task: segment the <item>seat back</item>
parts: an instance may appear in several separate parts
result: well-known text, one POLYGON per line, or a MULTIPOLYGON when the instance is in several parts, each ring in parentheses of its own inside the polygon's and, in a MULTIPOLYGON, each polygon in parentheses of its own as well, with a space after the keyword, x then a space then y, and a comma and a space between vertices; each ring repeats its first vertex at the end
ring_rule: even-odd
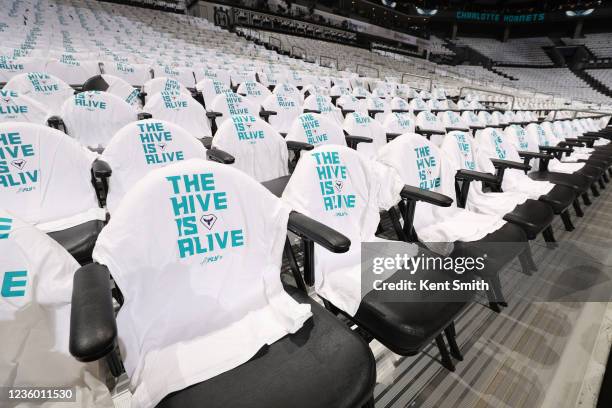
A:
POLYGON ((286 137, 286 140, 308 143, 314 146, 325 144, 333 144, 346 146, 346 140, 342 128, 333 121, 323 115, 310 113, 306 113, 298 116, 292 125, 290 130, 286 137))
POLYGON ((283 193, 283 199, 294 209, 342 233, 351 240, 351 246, 348 252, 341 254, 331 254, 319 248, 315 248, 315 290, 320 295, 348 314, 355 315, 362 297, 361 288, 361 242, 376 241, 375 233, 380 219, 380 210, 390 208, 400 200, 399 194, 403 185, 394 171, 346 147, 334 145, 325 145, 304 153, 297 165, 283 193))
POLYGON ((479 117, 472 111, 466 111, 462 112, 461 117, 468 126, 471 127, 481 128, 485 127, 485 125, 479 117))
POLYGON ((13 213, 26 222, 38 225, 43 230, 54 231, 74 226, 86 221, 104 218, 104 211, 99 208, 95 191, 91 182, 91 165, 96 156, 83 147, 75 140, 57 130, 40 125, 17 122, 0 123, 0 201, 2 208, 13 213))
POLYGON ((285 140, 272 126, 263 120, 251 115, 232 115, 217 131, 213 140, 213 146, 229 153, 236 158, 233 166, 248 174, 258 181, 262 182, 284 176, 289 174, 288 165, 288 151, 285 140))
POLYGON ((154 406, 167 394, 221 374, 250 360, 260 348, 300 329, 305 320, 310 317, 309 306, 298 304, 284 292, 280 277, 282 253, 286 237, 289 208, 264 187, 249 176, 229 166, 197 159, 192 159, 150 172, 128 193, 99 237, 93 255, 95 261, 106 265, 125 299, 117 321, 119 341, 123 346, 124 365, 131 382, 134 403, 144 406, 154 406), (159 299, 162 294, 172 299, 172 309, 159 299))
POLYGON ((302 112, 302 109, 298 101, 288 94, 282 94, 272 94, 265 99, 262 105, 265 110, 274 111, 278 114, 269 117, 269 124, 280 133, 288 133, 293 122, 302 112))
POLYGON ((379 97, 367 97, 366 100, 366 106, 368 110, 379 110, 384 112, 379 112, 375 113, 374 118, 382 123, 387 114, 390 113, 390 107, 386 100, 379 97))
POLYGON ((289 96, 300 102, 300 105, 303 101, 303 97, 301 93, 296 86, 291 83, 285 82, 279 84, 274 87, 273 93, 277 95, 282 95, 289 96))
POLYGON ((196 138, 200 138, 212 136, 212 133, 209 121, 206 116, 206 111, 202 105, 189 95, 182 93, 164 91, 154 95, 148 99, 143 111, 151 114, 153 118, 174 123, 179 125, 196 138))
POLYGON ((225 92, 214 98, 209 110, 220 113, 222 116, 216 119, 217 126, 219 127, 221 123, 233 115, 257 115, 259 111, 259 106, 254 104, 242 96, 232 92, 225 92))
POLYGON ((107 207, 111 215, 116 210, 124 196, 149 172, 176 162, 195 158, 206 159, 206 150, 202 143, 180 126, 173 123, 155 118, 132 122, 118 130, 108 144, 102 155, 102 159, 110 165, 113 173, 109 180, 109 188, 107 200, 107 207))
POLYGON ((31 72, 17 75, 11 78, 3 88, 4 91, 16 91, 20 94, 30 97, 46 107, 50 112, 57 113, 64 102, 69 98, 74 95, 74 91, 70 86, 60 79, 46 73, 40 72, 31 72))
POLYGON ((427 105, 423 100, 419 98, 414 98, 416 99, 412 99, 409 103, 409 109, 413 111, 423 111, 428 109, 427 105))
POLYGON ((191 92, 181 83, 175 79, 171 78, 163 77, 155 77, 157 78, 151 79, 144 84, 144 91, 147 95, 147 99, 158 93, 163 91, 172 92, 178 92, 187 94, 191 96, 191 92))
POLYGON ((104 62, 103 65, 104 74, 111 75, 120 78, 132 86, 142 86, 151 79, 151 67, 145 64, 135 64, 123 62, 104 62))
POLYGON ((442 151, 446 153, 448 157, 457 169, 477 170, 475 154, 475 145, 474 140, 471 134, 467 132, 457 131, 452 131, 448 133, 440 147, 442 151))
POLYGON ((266 98, 272 94, 270 90, 265 86, 258 82, 252 81, 243 81, 237 89, 237 93, 249 99, 252 103, 257 105, 261 105, 266 98))
POLYGON ((25 74, 29 72, 42 72, 45 70, 46 60, 41 58, 27 57, 20 57, 16 58, 6 55, 0 55, 0 83, 6 83, 16 75, 25 74))
POLYGON ((232 92, 230 87, 223 84, 225 83, 218 80, 209 78, 204 78, 196 84, 196 89, 203 94, 202 95, 204 102, 207 107, 211 105, 214 99, 219 95, 223 93, 232 92))
POLYGON ((406 100, 400 97, 396 96, 391 99, 390 106, 391 110, 408 110, 410 109, 409 104, 406 100))
POLYGON ((373 143, 361 143, 357 145, 357 150, 369 157, 374 157, 380 148, 387 143, 387 139, 385 130, 381 124, 376 120, 373 119, 368 115, 355 112, 347 115, 343 124, 343 128, 349 135, 367 137, 372 139, 373 143))
POLYGON ((112 407, 113 403, 109 392, 102 379, 98 378, 95 366, 77 362, 68 351, 69 340, 70 312, 73 276, 79 265, 59 244, 35 227, 18 219, 13 215, 0 208, 0 331, 3 335, 0 357, 0 371, 3 386, 12 388, 31 387, 33 383, 40 387, 57 387, 58 383, 65 387, 72 387, 80 406, 112 407))
POLYGON ((137 111, 121 98, 106 92, 96 91, 85 91, 77 94, 66 100, 62 106, 60 113, 66 127, 67 134, 85 146, 92 147, 105 147, 109 141, 117 131, 130 122, 137 120, 137 111))
POLYGON ((4 90, 0 90, 0 122, 24 122, 45 125, 49 114, 47 108, 34 100, 25 96, 21 95, 16 91, 4 90))
POLYGON ((228 88, 231 86, 230 74, 227 70, 213 69, 208 68, 204 68, 196 69, 194 71, 196 82, 199 83, 207 79, 208 79, 220 82, 224 86, 228 88))
POLYGON ((456 112, 452 111, 444 111, 437 114, 442 123, 446 129, 462 130, 469 131, 470 129, 468 124, 466 124, 462 117, 456 112))
POLYGON ((142 106, 140 98, 140 91, 121 78, 112 75, 102 74, 90 78, 83 83, 82 91, 104 91, 119 97, 135 108, 139 110, 142 106))
POLYGON ((160 77, 173 79, 175 80, 185 87, 190 88, 194 88, 196 84, 194 74, 192 68, 186 67, 182 67, 164 64, 154 67, 154 73, 155 77, 160 77))
POLYGON ((312 94, 305 98, 303 105, 303 109, 314 110, 320 112, 321 115, 328 117, 336 123, 340 125, 342 123, 343 119, 341 111, 331 103, 331 99, 325 95, 316 94, 312 94))
POLYGON ((79 60, 79 58, 72 54, 62 54, 56 59, 52 59, 46 64, 45 71, 46 72, 72 85, 80 85, 93 76, 100 74, 98 62, 93 60, 79 60))
POLYGON ((396 134, 413 133, 415 130, 415 121, 413 116, 409 113, 392 113, 385 118, 383 125, 387 133, 396 134))

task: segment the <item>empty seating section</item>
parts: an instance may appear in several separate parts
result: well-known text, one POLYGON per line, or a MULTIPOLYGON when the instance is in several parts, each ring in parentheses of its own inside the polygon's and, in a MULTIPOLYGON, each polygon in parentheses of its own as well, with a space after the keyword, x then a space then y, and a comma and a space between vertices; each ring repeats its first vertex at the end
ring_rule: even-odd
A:
POLYGON ((465 45, 496 62, 508 64, 515 64, 541 66, 552 65, 552 62, 545 52, 541 47, 554 46, 553 42, 547 37, 538 37, 514 39, 510 39, 505 42, 501 42, 495 39, 487 38, 459 37, 456 42, 459 45, 465 45))
MULTIPOLYGON (((127 376, 132 407, 211 407, 374 408, 377 361, 368 342, 407 358, 421 353, 434 356, 450 372, 463 358, 454 323, 470 307, 486 307, 499 314, 508 306, 500 274, 516 260, 527 280, 538 271, 529 244, 541 235, 550 251, 556 250, 555 227, 570 232, 610 180, 612 164, 612 102, 566 69, 499 68, 506 76, 475 66, 447 66, 394 53, 244 27, 229 32, 204 19, 173 12, 182 10, 185 2, 142 0, 143 8, 90 0, 4 0, 5 13, 0 18, 0 279, 0 331, 10 347, 0 348, 0 368, 8 367, 0 388, 24 386, 57 380, 73 386, 82 407, 113 407, 106 384, 127 376), (362 265, 372 242, 400 247, 404 257, 444 260, 444 267, 398 267, 374 277, 383 287, 404 284, 416 272, 425 272, 433 288, 384 293, 367 286, 362 265), (486 269, 450 271, 445 261, 479 257, 485 244, 486 269), (479 288, 443 294, 450 283, 487 283, 479 288), (93 361, 106 364, 109 374, 98 379, 93 361)), ((545 38, 493 43, 489 40, 461 39, 464 43, 499 61, 544 65, 549 62, 540 47, 549 45, 545 38)), ((432 37, 434 53, 454 55, 441 39, 432 37)), ((604 83, 612 82, 610 71, 590 72, 604 83)), ((377 255, 393 257, 387 246, 377 255)))
POLYGON ((562 38, 563 42, 568 45, 585 45, 593 54, 597 58, 612 58, 612 34, 608 33, 600 33, 596 34, 587 34, 582 38, 575 39, 571 38, 562 38))
POLYGON ((429 41, 430 39, 430 52, 434 54, 451 55, 455 55, 455 54, 452 50, 448 48, 443 40, 439 38, 434 35, 431 35, 429 41))
POLYGON ((612 69, 589 69, 585 71, 608 88, 612 90, 612 69))

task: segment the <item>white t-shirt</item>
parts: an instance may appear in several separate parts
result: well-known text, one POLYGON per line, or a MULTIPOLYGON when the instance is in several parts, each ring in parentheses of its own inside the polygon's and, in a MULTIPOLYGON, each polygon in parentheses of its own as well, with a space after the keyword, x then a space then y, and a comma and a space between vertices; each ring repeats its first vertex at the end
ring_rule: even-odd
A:
POLYGON ((73 139, 61 132, 51 128, 39 125, 14 122, 0 123, 0 203, 3 208, 12 212, 28 223, 35 224, 38 228, 48 232, 62 230, 94 219, 105 220, 105 211, 99 207, 95 192, 91 182, 91 166, 96 156, 73 139))
POLYGON ((229 120, 225 121, 217 131, 213 140, 212 146, 230 153, 236 160, 232 165, 261 182, 288 175, 288 151, 286 142, 274 128, 263 120, 250 115, 232 115, 229 120))
POLYGON ((320 114, 306 113, 300 115, 293 123, 289 132, 286 137, 286 140, 308 143, 315 146, 326 144, 334 144, 346 146, 346 140, 342 128, 331 120, 320 114))
POLYGON ((4 90, 0 90, 0 122, 24 122, 45 125, 48 117, 50 116, 46 107, 40 104, 27 96, 21 95, 16 91, 4 90))
POLYGON ((342 233, 352 241, 348 252, 341 254, 334 254, 317 245, 315 251, 315 289, 319 294, 350 315, 356 313, 362 298, 361 277, 361 242, 382 241, 374 235, 380 220, 379 210, 391 208, 401 200, 399 194, 404 185, 394 170, 382 165, 347 147, 335 145, 324 145, 304 154, 299 161, 283 194, 283 200, 296 210, 342 233))
POLYGON ((112 139, 100 158, 109 164, 113 172, 109 180, 109 190, 107 200, 107 207, 110 213, 114 213, 125 194, 143 177, 154 169, 166 166, 175 162, 195 158, 206 159, 206 150, 202 143, 178 125, 158 119, 148 119, 130 123, 119 130, 112 139))
POLYGON ((76 387, 76 402, 46 402, 44 407, 114 407, 107 388, 101 379, 98 363, 82 364, 72 357, 69 352, 70 310, 73 276, 79 265, 59 244, 35 228, 17 219, 0 208, 0 318, 0 332, 2 336, 2 346, 0 350, 0 386, 7 387, 34 386, 41 387, 76 387))
POLYGON ((140 94, 139 90, 135 88, 123 79, 112 75, 107 75, 105 74, 101 76, 108 85, 106 92, 110 93, 119 97, 138 110, 141 106, 141 101, 139 95, 140 94))
POLYGON ((74 95, 74 90, 67 84, 61 80, 49 74, 41 72, 32 72, 14 76, 3 88, 4 92, 12 90, 19 92, 19 94, 27 96, 35 100, 48 108, 52 113, 57 113, 64 102, 69 98, 74 95))
POLYGON ((344 130, 350 135, 355 136, 368 137, 372 139, 372 143, 359 143, 356 150, 371 158, 375 156, 378 150, 387 143, 386 133, 383 127, 378 121, 373 119, 366 114, 362 114, 355 112, 347 115, 344 121, 343 126, 344 130))
POLYGON ((132 407, 150 407, 158 403, 165 395, 211 378, 246 362, 262 347, 300 329, 311 314, 309 306, 296 303, 283 289, 279 276, 289 208, 262 186, 244 173, 225 165, 194 159, 150 172, 125 197, 123 202, 99 237, 93 255, 95 261, 108 266, 113 277, 124 295, 125 301, 117 316, 119 343, 133 394, 132 407), (162 298, 172 299, 171 306, 166 302, 162 298))
POLYGON ((69 136, 79 141, 82 145, 90 147, 105 147, 118 130, 130 122, 137 120, 137 111, 124 100, 108 92, 96 91, 87 91, 76 94, 64 102, 60 114, 66 127, 66 131, 69 136))
POLYGON ((200 138, 212 136, 210 125, 206 116, 206 111, 202 105, 189 95, 183 93, 163 91, 154 95, 148 99, 143 111, 150 113, 154 118, 174 123, 179 125, 190 133, 195 137, 200 138))
MULTIPOLYGON (((391 141, 380 150, 378 156, 379 161, 397 170, 402 180, 405 184, 440 193, 455 199, 454 179, 456 171, 444 154, 439 148, 422 136, 414 133, 407 133, 391 141)), ((413 226, 420 240, 427 243, 453 242, 458 240, 467 242, 479 240, 488 234, 502 227, 505 223, 501 217, 475 213, 465 209, 458 208, 455 203, 449 207, 441 207, 417 201, 413 226)))

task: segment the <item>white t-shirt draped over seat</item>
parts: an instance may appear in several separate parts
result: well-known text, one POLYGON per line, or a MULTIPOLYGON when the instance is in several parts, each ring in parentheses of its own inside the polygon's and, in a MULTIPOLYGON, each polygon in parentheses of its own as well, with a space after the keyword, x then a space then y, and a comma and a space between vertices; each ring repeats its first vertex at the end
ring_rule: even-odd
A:
MULTIPOLYGON (((3 284, 0 296, 0 332, 2 336, 2 346, 0 350, 0 386, 9 388, 30 387, 75 387, 76 400, 73 404, 45 402, 44 407, 54 406, 91 408, 98 407, 113 407, 112 399, 104 383, 97 363, 83 364, 74 359, 69 352, 70 312, 73 276, 79 265, 59 244, 42 232, 0 208, 0 280, 3 284)), ((14 406, 28 406, 39 405, 23 403, 14 406)))
POLYGON ((202 105, 189 95, 184 93, 163 91, 154 95, 148 99, 143 109, 146 112, 151 114, 155 119, 159 119, 177 124, 181 126, 195 137, 200 138, 212 136, 209 122, 206 116, 206 111, 202 105))
POLYGON ((144 64, 133 64, 121 62, 105 62, 103 64, 103 69, 105 74, 109 74, 118 77, 122 79, 131 85, 136 86, 142 86, 151 79, 151 67, 144 64))
POLYGON ((2 208, 12 212, 27 222, 35 225, 44 231, 58 231, 81 224, 88 221, 105 219, 105 211, 99 207, 95 192, 91 182, 91 166, 96 156, 73 139, 59 131, 42 125, 6 122, 0 124, 0 201, 2 208))
POLYGON ((72 85, 81 85, 88 79, 96 75, 100 74, 100 71, 98 62, 93 60, 80 60, 71 54, 61 54, 58 59, 49 60, 45 68, 45 72, 55 76, 72 85))
POLYGON ((214 98, 212 104, 207 110, 222 113, 221 117, 217 117, 216 120, 217 128, 232 115, 258 115, 260 108, 244 97, 232 92, 227 92, 220 94, 214 98))
POLYGON ((278 93, 280 94, 273 94, 269 96, 263 101, 262 106, 265 110, 274 111, 278 113, 269 117, 269 122, 279 133, 287 133, 289 130, 293 122, 302 112, 301 104, 289 94, 278 93))
POLYGON ((150 80, 145 83, 143 88, 145 93, 147 94, 146 98, 148 99, 157 93, 164 91, 177 92, 183 93, 191 95, 191 92, 181 83, 175 79, 171 78, 163 77, 157 77, 150 80))
POLYGON ((107 92, 95 91, 85 91, 77 94, 65 101, 61 108, 60 115, 66 127, 66 131, 69 136, 79 141, 82 145, 90 147, 105 147, 116 132, 128 123, 137 120, 138 113, 135 108, 119 97, 107 92))
POLYGON ((346 140, 342 128, 330 119, 320 114, 312 113, 306 113, 300 115, 294 122, 289 132, 286 137, 286 140, 308 143, 316 147, 322 144, 334 144, 346 146, 346 140))
POLYGON ((27 57, 22 57, 14 58, 4 55, 3 56, 0 50, 0 83, 6 83, 14 76, 31 72, 43 72, 47 61, 43 58, 27 57))
POLYGON ((263 120, 251 115, 232 115, 229 120, 225 121, 217 131, 213 140, 212 146, 227 152, 235 157, 235 163, 231 166, 237 168, 261 182, 288 175, 288 151, 286 142, 280 134, 269 124, 263 120))
MULTIPOLYGON (((514 210, 516 206, 524 203, 529 197, 525 194, 518 192, 483 192, 481 181, 471 181, 469 191, 465 208, 471 211, 486 214, 496 215, 502 217, 506 214, 514 210)), ((445 153, 450 162, 456 170, 464 169, 469 170, 474 170, 491 174, 495 174, 495 169, 491 163, 481 163, 477 162, 475 152, 477 148, 473 138, 469 133, 460 131, 450 131, 441 146, 441 150, 445 153), (486 169, 481 166, 489 164, 486 169)))
MULTIPOLYGON (((333 254, 316 245, 315 250, 315 289, 317 293, 351 316, 356 313, 362 298, 361 275, 361 243, 385 241, 376 237, 375 233, 380 220, 380 210, 386 210, 398 203, 403 184, 394 170, 382 165, 347 147, 335 145, 325 145, 303 154, 294 171, 291 178, 284 191, 283 198, 292 208, 342 233, 352 241, 348 252, 341 254, 333 254)), ((409 253, 411 245, 406 244, 409 253)))
POLYGON ((135 108, 138 109, 141 107, 141 101, 139 97, 140 92, 130 84, 123 79, 119 77, 106 74, 100 75, 108 85, 108 88, 104 91, 112 94, 117 96, 122 99, 135 108))
POLYGON ((382 125, 376 120, 366 114, 362 114, 355 112, 347 115, 342 126, 349 135, 356 136, 368 137, 372 139, 372 143, 359 143, 357 146, 357 150, 369 157, 374 157, 379 149, 387 143, 386 133, 382 125))
POLYGON ((65 100, 74 95, 74 90, 65 82, 49 74, 41 72, 34 72, 30 73, 26 73, 14 76, 3 88, 4 91, 14 90, 37 101, 46 107, 51 113, 57 113, 65 100))
POLYGON ((125 301, 117 316, 119 343, 133 394, 132 408, 151 407, 158 403, 165 395, 211 378, 248 361, 262 347, 300 329, 311 314, 309 306, 298 304, 283 290, 280 272, 289 208, 249 176, 226 165, 194 159, 150 172, 127 195, 99 237, 93 255, 94 260, 109 267, 112 276, 124 295, 125 301), (169 308, 164 298, 172 300, 169 308))
MULTIPOLYGON (((523 129, 515 125, 506 128, 504 133, 511 143, 520 151, 524 150, 538 152, 539 150, 539 145, 548 145, 545 132, 541 125, 532 122, 523 129)), ((577 162, 577 163, 562 162, 553 157, 548 162, 548 170, 552 172, 557 172, 569 174, 576 172, 584 167, 584 163, 577 162)), ((530 162, 533 171, 539 170, 539 159, 535 159, 530 162)))
POLYGON ((5 90, 0 90, 0 122, 22 122, 46 125, 47 120, 50 115, 46 107, 40 104, 33 99, 21 94, 17 91, 5 90))
POLYGON ((100 158, 110 165, 113 173, 109 180, 109 190, 107 200, 107 208, 112 215, 124 196, 140 179, 154 169, 166 166, 175 162, 195 158, 206 159, 206 150, 201 142, 178 125, 158 119, 148 119, 130 123, 119 130, 113 137, 100 158))
MULTIPOLYGON (((523 163, 515 147, 508 141, 504 140, 500 131, 492 128, 487 128, 478 133, 475 139, 478 146, 477 156, 477 160, 483 168, 490 166, 490 159, 496 159, 508 160, 523 163)), ((525 193, 532 199, 537 199, 542 195, 547 194, 555 185, 547 181, 538 181, 530 179, 522 170, 514 169, 505 169, 502 185, 503 191, 513 191, 525 193)))
MULTIPOLYGON (((405 184, 413 186, 443 194, 454 199, 455 195, 454 183, 456 170, 438 147, 420 135, 407 133, 390 142, 379 151, 378 160, 396 170, 405 184)), ((458 240, 468 242, 478 240, 502 227, 505 223, 501 217, 476 213, 457 207, 455 203, 449 207, 439 207, 425 202, 417 202, 414 220, 414 227, 420 240, 425 243, 453 242, 458 240)))

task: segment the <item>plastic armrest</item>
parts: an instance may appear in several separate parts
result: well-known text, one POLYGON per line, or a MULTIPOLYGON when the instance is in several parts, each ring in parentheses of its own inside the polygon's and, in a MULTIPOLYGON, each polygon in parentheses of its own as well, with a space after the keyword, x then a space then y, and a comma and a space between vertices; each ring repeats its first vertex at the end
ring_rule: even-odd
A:
POLYGON ((69 344, 70 353, 79 361, 86 362, 98 360, 114 350, 117 336, 117 329, 113 307, 110 283, 110 275, 107 267, 93 262, 78 269, 74 276, 71 309, 69 344))
POLYGON ((216 147, 212 147, 206 151, 206 156, 208 160, 224 164, 231 164, 235 162, 235 157, 230 154, 220 149, 214 148, 216 147))
POLYGON ((295 151, 299 151, 306 150, 308 151, 314 149, 314 145, 303 142, 295 141, 286 141, 287 146, 288 150, 295 151))
POLYGON ((384 113, 384 110, 370 109, 369 108, 368 113, 371 116, 373 116, 379 113, 384 113))
POLYGON ((318 110, 310 109, 305 109, 304 108, 303 113, 314 113, 319 114, 322 113, 318 110))
POLYGON ((259 112, 259 116, 265 120, 267 120, 270 116, 274 116, 278 114, 277 113, 276 111, 262 110, 259 112))
POLYGON ((520 170, 527 171, 531 169, 530 165, 519 162, 512 161, 508 160, 498 159, 491 159, 491 161, 495 168, 502 168, 515 169, 520 170))
POLYGON ((351 113, 353 113, 356 111, 353 109, 341 109, 341 112, 343 116, 345 116, 351 113))
POLYGON ((65 129, 63 120, 58 116, 54 115, 53 115, 47 119, 47 125, 52 128, 59 130, 60 130, 60 126, 65 129))
POLYGON ((298 212, 292 211, 289 216, 287 227, 288 230, 302 238, 308 239, 320 245, 326 249, 334 253, 344 253, 348 251, 351 243, 348 238, 335 230, 298 212))
POLYGON ((210 149, 212 145, 212 142, 213 138, 209 136, 207 136, 200 139, 201 143, 203 144, 206 149, 210 149))
POLYGON ((112 174, 112 170, 109 164, 106 162, 100 159, 96 159, 92 164, 92 174, 97 178, 109 178, 112 174))
POLYGON ((554 153, 556 152, 569 153, 573 152, 573 149, 570 147, 550 146, 539 146, 540 151, 546 152, 550 152, 554 153))
POLYGON ((461 169, 456 172, 455 179, 463 181, 480 181, 488 183, 498 183, 498 179, 497 176, 489 173, 470 170, 465 169, 461 169))
POLYGON ((410 110, 406 109, 392 109, 391 112, 394 113, 410 113, 410 110))
POLYGON ((386 133, 387 141, 393 140, 394 139, 402 135, 400 134, 402 133, 386 133))
POLYGON ((406 185, 401 189, 400 196, 405 199, 416 201, 421 201, 429 203, 437 206, 444 207, 449 207, 453 203, 453 199, 445 195, 427 190, 412 186, 406 185))
POLYGON ((207 118, 212 119, 223 116, 224 115, 220 112, 217 112, 211 111, 206 113, 207 118))
POLYGON ((147 112, 139 112, 137 116, 137 119, 140 120, 150 119, 153 117, 152 114, 151 114, 147 112))
POLYGON ((552 156, 548 154, 540 152, 522 151, 518 151, 519 156, 522 158, 535 159, 533 158, 540 159, 550 159, 552 156))
POLYGON ((345 138, 348 145, 352 147, 356 147, 359 143, 372 143, 374 139, 367 137, 349 135, 345 135, 345 138))
POLYGON ((562 143, 561 141, 560 146, 580 147, 584 147, 585 146, 584 143, 583 143, 577 139, 573 138, 567 138, 569 139, 565 139, 562 143))

